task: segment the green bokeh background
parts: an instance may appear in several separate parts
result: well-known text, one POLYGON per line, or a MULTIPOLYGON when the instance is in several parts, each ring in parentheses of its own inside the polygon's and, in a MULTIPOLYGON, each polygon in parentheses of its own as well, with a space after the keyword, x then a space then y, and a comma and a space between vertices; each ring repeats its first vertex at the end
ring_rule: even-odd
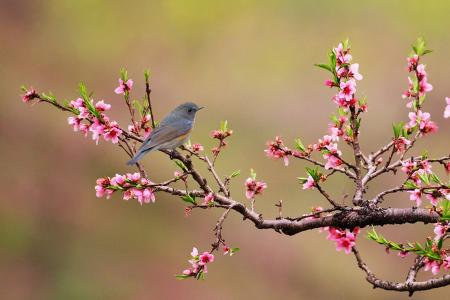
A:
MULTIPOLYGON (((0 90, 1 185, 0 210, 0 299, 7 299, 269 299, 407 299, 406 295, 372 289, 350 255, 335 251, 332 243, 315 230, 291 237, 257 229, 233 213, 227 220, 224 234, 228 243, 243 250, 231 258, 217 256, 205 281, 178 281, 173 277, 185 267, 192 246, 207 250, 213 238, 212 230, 220 211, 195 211, 190 218, 184 217, 183 204, 178 198, 160 194, 155 204, 141 206, 135 201, 122 201, 118 195, 109 200, 96 198, 93 188, 96 178, 130 171, 124 154, 109 143, 102 142, 97 146, 88 138, 73 133, 66 121, 67 116, 45 105, 24 106, 19 97, 20 84, 30 85, 42 91, 50 90, 60 98, 73 99, 77 97, 77 83, 83 80, 96 96, 113 105, 111 115, 125 127, 128 122, 122 98, 114 94, 120 67, 126 67, 136 84, 133 93, 137 98, 143 90, 143 69, 150 68, 155 112, 160 118, 177 104, 189 99, 207 107, 198 117, 192 140, 204 144, 208 151, 214 145, 208 133, 217 127, 221 119, 227 119, 235 133, 217 167, 222 175, 239 169, 244 173, 232 184, 235 197, 245 202, 243 182, 252 167, 270 188, 257 201, 257 208, 267 217, 276 217, 275 203, 283 198, 285 215, 293 216, 307 212, 311 206, 327 204, 313 191, 302 192, 295 178, 302 175, 305 164, 293 161, 287 169, 278 161, 268 160, 262 151, 267 140, 278 134, 290 141, 299 136, 309 144, 326 132, 329 115, 336 107, 331 101, 332 91, 322 86, 327 75, 312 64, 325 61, 328 49, 349 36, 355 63, 359 62, 364 79, 358 86, 359 93, 368 97, 369 111, 364 117, 362 147, 367 153, 389 140, 392 122, 407 119, 407 110, 400 96, 407 86, 406 61, 410 43, 419 35, 424 36, 434 52, 426 58, 430 82, 435 86, 425 106, 441 129, 436 135, 427 137, 418 143, 419 149, 426 147, 431 155, 448 154, 450 122, 443 120, 444 96, 449 95, 450 9, 449 1, 128 1, 105 1, 95 0, 13 1, 1 0, 0 5, 0 90)), ((376 274, 390 280, 403 280, 412 257, 401 259, 366 240, 364 230, 358 240, 362 254, 376 274)), ((433 233, 431 225, 386 226, 379 231, 398 241, 422 239, 433 233)), ((160 153, 154 153, 143 159, 152 181, 169 179, 176 167, 160 153)), ((327 188, 337 199, 352 191, 352 183, 341 176, 327 183, 327 188)), ((445 299, 449 288, 415 294, 415 299, 445 299)), ((398 179, 389 176, 372 184, 369 195, 397 183, 398 179)), ((385 200, 388 206, 410 207, 407 194, 385 200)))

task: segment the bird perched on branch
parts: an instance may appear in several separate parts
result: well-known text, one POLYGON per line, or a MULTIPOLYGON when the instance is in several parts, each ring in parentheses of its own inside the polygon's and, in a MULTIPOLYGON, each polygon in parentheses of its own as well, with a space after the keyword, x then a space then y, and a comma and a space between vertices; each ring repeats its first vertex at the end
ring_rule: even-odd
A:
POLYGON ((180 105, 171 112, 160 122, 159 126, 155 128, 145 140, 135 155, 127 164, 130 165, 137 163, 146 153, 156 150, 172 150, 184 144, 189 139, 195 120, 196 112, 203 108, 191 102, 188 102, 180 105))

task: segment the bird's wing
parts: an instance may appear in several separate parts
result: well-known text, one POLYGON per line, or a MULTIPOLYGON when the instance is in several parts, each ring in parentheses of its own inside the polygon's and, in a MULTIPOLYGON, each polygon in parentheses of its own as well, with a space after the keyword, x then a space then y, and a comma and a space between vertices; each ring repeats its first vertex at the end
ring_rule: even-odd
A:
POLYGON ((160 126, 154 129, 154 130, 147 139, 141 146, 140 150, 144 151, 149 150, 157 146, 171 141, 178 138, 181 138, 187 135, 192 127, 192 122, 185 120, 177 121, 169 125, 167 124, 160 124, 160 126))

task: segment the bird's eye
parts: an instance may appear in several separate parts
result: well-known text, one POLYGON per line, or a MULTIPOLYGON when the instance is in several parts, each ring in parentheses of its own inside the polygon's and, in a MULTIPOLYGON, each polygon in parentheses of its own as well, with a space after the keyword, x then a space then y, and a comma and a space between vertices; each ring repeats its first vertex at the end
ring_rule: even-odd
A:
POLYGON ((191 108, 189 108, 188 111, 190 113, 194 110, 191 108))

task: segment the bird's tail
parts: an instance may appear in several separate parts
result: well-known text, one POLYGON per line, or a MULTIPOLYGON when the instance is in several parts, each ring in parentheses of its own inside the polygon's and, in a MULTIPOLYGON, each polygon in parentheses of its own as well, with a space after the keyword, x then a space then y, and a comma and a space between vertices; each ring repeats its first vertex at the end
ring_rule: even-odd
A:
POLYGON ((150 151, 150 149, 142 150, 142 149, 138 151, 132 159, 127 162, 127 165, 133 165, 137 163, 142 157, 145 154, 149 151, 150 151))

